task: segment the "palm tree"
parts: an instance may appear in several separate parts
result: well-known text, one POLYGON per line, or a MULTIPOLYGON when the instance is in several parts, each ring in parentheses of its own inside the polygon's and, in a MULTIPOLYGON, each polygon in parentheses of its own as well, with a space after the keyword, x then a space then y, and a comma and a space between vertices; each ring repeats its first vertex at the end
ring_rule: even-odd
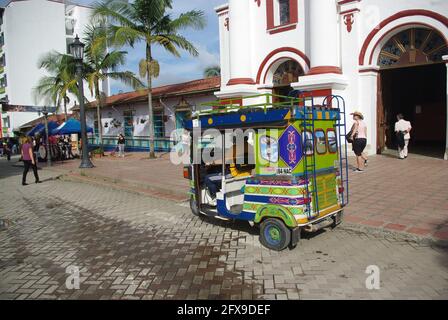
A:
POLYGON ((220 66, 216 65, 215 66, 211 66, 206 68, 204 71, 204 77, 207 78, 216 77, 221 75, 221 73, 220 66))
POLYGON ((118 46, 129 45, 133 47, 137 42, 145 42, 145 58, 140 61, 139 66, 140 75, 142 78, 146 77, 148 93, 148 100, 150 132, 150 158, 155 158, 154 143, 154 122, 152 100, 152 79, 158 77, 160 70, 159 63, 154 58, 152 53, 153 45, 158 45, 162 47, 167 51, 175 56, 180 57, 179 49, 184 50, 194 56, 198 55, 197 48, 178 32, 188 27, 199 29, 205 26, 204 14, 202 11, 194 10, 183 13, 174 19, 166 11, 172 8, 172 0, 136 0, 132 3, 122 0, 106 0, 96 4, 93 16, 107 22, 110 33, 112 43, 118 46))
POLYGON ((62 102, 64 107, 65 120, 67 120, 67 105, 70 101, 69 94, 73 94, 77 96, 78 91, 75 73, 75 66, 72 56, 61 54, 55 51, 51 52, 46 54, 39 60, 39 68, 46 70, 49 75, 42 77, 34 89, 35 100, 40 101, 44 99, 45 103, 49 104, 53 104, 57 107, 56 112, 58 112, 62 102))
POLYGON ((90 25, 86 27, 84 41, 86 45, 85 49, 84 66, 85 75, 91 94, 96 100, 97 122, 99 137, 99 143, 101 146, 103 142, 102 137, 101 111, 104 100, 104 95, 100 89, 100 83, 108 79, 108 78, 121 81, 125 84, 130 86, 136 89, 145 86, 131 71, 117 71, 118 67, 124 64, 127 52, 113 50, 108 52, 107 46, 106 27, 98 25, 90 25))

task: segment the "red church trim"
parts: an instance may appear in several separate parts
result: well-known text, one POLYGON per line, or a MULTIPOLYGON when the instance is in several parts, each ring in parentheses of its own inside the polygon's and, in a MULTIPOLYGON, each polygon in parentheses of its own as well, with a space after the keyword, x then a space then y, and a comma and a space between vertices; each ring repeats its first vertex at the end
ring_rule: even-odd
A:
POLYGON ((364 65, 364 61, 367 49, 373 39, 385 26, 394 21, 404 17, 417 16, 424 16, 432 18, 442 23, 448 27, 448 18, 435 12, 431 11, 418 9, 408 10, 397 13, 382 21, 378 26, 373 29, 367 37, 362 47, 359 57, 359 65, 364 65))
POLYGON ((307 74, 308 75, 329 74, 327 73, 338 74, 342 74, 342 72, 340 68, 335 66, 319 66, 311 68, 307 74))
POLYGON ((362 0, 341 0, 343 1, 339 1, 338 4, 341 5, 347 4, 355 2, 359 2, 362 0))
POLYGON ((246 84, 251 85, 255 84, 255 81, 251 78, 232 78, 234 79, 230 79, 227 84, 228 86, 242 84, 246 84))
POLYGON ((276 49, 269 53, 262 62, 258 70, 256 81, 257 84, 260 84, 261 77, 262 73, 265 68, 266 65, 273 56, 278 53, 285 52, 291 52, 296 54, 300 56, 306 63, 309 69, 310 65, 310 61, 308 57, 302 52, 300 50, 290 47, 282 47, 277 49, 276 49))

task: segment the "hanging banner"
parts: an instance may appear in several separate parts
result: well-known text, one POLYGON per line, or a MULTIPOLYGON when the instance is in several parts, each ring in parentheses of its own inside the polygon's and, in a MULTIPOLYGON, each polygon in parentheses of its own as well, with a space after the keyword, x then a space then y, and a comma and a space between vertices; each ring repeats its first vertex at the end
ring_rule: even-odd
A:
MULTIPOLYGON (((34 106, 18 105, 2 104, 2 111, 5 112, 34 112, 41 113, 44 107, 40 106, 34 106)), ((56 111, 56 107, 48 107, 47 105, 47 109, 48 113, 55 113, 56 111)))

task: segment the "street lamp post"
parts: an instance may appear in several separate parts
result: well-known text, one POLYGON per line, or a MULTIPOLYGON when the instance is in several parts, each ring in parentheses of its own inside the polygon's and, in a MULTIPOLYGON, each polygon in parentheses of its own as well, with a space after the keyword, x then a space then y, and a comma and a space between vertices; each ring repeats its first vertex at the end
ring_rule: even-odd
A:
POLYGON ((51 156, 49 143, 49 139, 48 120, 48 110, 46 106, 44 106, 42 112, 42 113, 44 116, 45 127, 46 141, 46 148, 47 162, 47 166, 51 166, 52 165, 51 160, 51 156))
POLYGON ((78 88, 79 94, 80 114, 81 133, 82 153, 82 158, 80 168, 90 168, 94 167, 88 156, 88 146, 86 124, 86 119, 84 102, 83 81, 83 75, 82 77, 83 70, 84 44, 80 41, 78 36, 76 36, 75 40, 70 46, 71 52, 73 55, 76 65, 76 71, 78 78, 78 88))

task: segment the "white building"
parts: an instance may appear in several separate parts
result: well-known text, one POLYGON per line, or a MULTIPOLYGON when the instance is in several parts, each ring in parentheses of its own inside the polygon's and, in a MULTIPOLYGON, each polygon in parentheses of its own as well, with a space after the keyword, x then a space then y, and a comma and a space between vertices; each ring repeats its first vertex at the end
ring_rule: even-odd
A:
MULTIPOLYGON (((214 77, 203 79, 195 80, 152 88, 154 118, 155 146, 155 151, 169 151, 173 147, 174 141, 178 140, 180 131, 184 126, 184 121, 190 118, 193 108, 199 109, 203 103, 217 100, 214 94, 220 87, 220 77, 214 77), (176 136, 172 133, 179 134, 176 136)), ((126 151, 149 151, 149 120, 148 97, 146 90, 130 92, 121 93, 107 97, 101 110, 101 128, 103 139, 103 147, 109 150, 116 147, 117 135, 121 133, 126 137, 126 151)), ((98 124, 95 100, 87 105, 86 117, 88 126, 93 127, 98 138, 98 124)), ((90 141, 95 144, 99 141, 94 141, 92 136, 90 141)))
POLYGON ((441 0, 237 0, 229 0, 228 4, 215 8, 219 17, 222 84, 220 91, 215 94, 220 98, 242 97, 259 93, 271 92, 284 95, 293 89, 312 91, 315 97, 337 94, 344 97, 347 105, 347 114, 357 109, 364 114, 368 125, 368 145, 366 150, 371 154, 380 153, 388 146, 393 148, 393 125, 397 113, 402 113, 413 123, 412 148, 431 154, 448 157, 447 101, 448 25, 448 1, 441 0))
MULTIPOLYGON (((92 9, 81 5, 75 5, 68 1, 58 0, 12 0, 5 7, 1 8, 0 41, 1 50, 0 57, 0 100, 7 101, 9 105, 30 106, 42 106, 44 101, 35 101, 33 90, 41 77, 45 75, 45 71, 38 68, 38 60, 45 54, 53 50, 63 53, 68 53, 68 47, 77 34, 82 38, 84 28, 89 22, 92 9)), ((38 117, 38 112, 2 112, 3 135, 12 136, 13 130, 25 123, 38 117)), ((110 90, 105 82, 103 90, 108 94, 110 90)), ((90 101, 89 92, 86 87, 84 92, 90 101)), ((75 102, 76 98, 72 96, 70 106, 75 102)))

